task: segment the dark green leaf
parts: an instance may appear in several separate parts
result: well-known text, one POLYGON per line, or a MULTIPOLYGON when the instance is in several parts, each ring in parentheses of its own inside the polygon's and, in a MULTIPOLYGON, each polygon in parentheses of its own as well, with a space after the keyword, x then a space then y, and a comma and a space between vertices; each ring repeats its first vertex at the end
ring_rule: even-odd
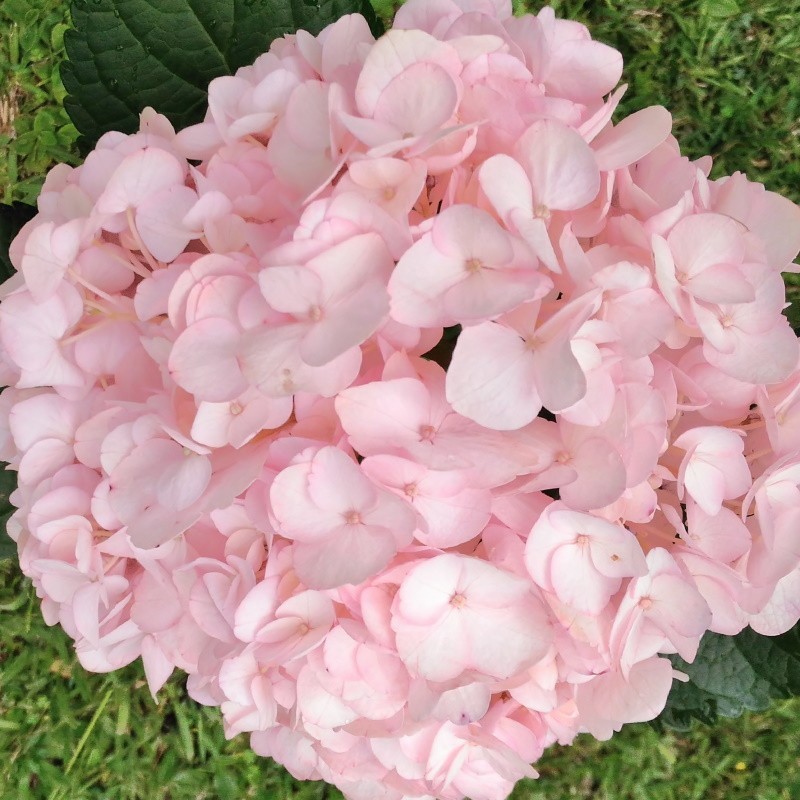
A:
POLYGON ((363 11, 375 31, 380 24, 367 0, 323 0, 312 4, 302 0, 91 0, 74 0, 71 11, 75 29, 64 34, 68 60, 61 72, 68 95, 64 104, 77 129, 83 134, 83 148, 91 147, 108 130, 128 132, 138 129, 138 113, 148 105, 167 116, 178 129, 201 120, 205 114, 207 86, 213 78, 232 73, 265 52, 274 39, 301 28, 315 33, 345 14, 363 11))
POLYGON ((15 542, 9 538, 6 532, 6 526, 9 516, 13 513, 14 508, 10 503, 8 498, 16 487, 16 472, 5 470, 6 465, 0 462, 0 560, 8 558, 12 558, 16 556, 17 550, 15 542))
POLYGON ((29 221, 36 213, 36 208, 22 203, 15 203, 11 205, 0 204, 0 282, 4 281, 16 272, 10 261, 9 254, 9 247, 11 242, 25 223, 29 221))
POLYGON ((674 683, 666 708, 656 723, 681 729, 687 729, 694 718, 707 723, 714 722, 717 716, 736 717, 749 710, 764 710, 775 700, 800 694, 800 624, 786 634, 775 637, 763 636, 748 628, 735 636, 724 636, 710 632, 704 637, 695 661, 689 665, 677 656, 672 659, 675 667, 689 676, 689 683, 674 683))
MULTIPOLYGON (((800 331, 800 287, 793 282, 786 287, 786 299, 790 304, 783 312, 789 320, 792 327, 796 332, 800 331)), ((791 277, 794 278, 793 274, 791 277)))

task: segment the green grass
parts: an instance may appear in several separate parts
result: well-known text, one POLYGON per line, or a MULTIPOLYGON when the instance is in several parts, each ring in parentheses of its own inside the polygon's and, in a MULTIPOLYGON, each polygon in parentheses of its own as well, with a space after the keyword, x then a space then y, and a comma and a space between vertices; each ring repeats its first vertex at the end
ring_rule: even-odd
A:
MULTIPOLYGON (((245 737, 226 742, 216 710, 199 707, 188 699, 176 675, 153 704, 138 664, 112 675, 89 675, 77 664, 65 633, 44 626, 34 594, 15 566, 0 563, 0 754, 0 800, 223 800, 245 798, 269 800, 332 800, 340 794, 319 784, 297 784, 279 768, 249 751, 245 737)), ((676 133, 688 155, 715 155, 715 176, 739 170, 796 200, 800 200, 800 0, 639 0, 553 0, 558 14, 587 22, 596 38, 617 46, 627 59, 624 80, 630 84, 623 111, 661 102, 673 111, 676 133)), ((608 744, 581 737, 573 748, 553 748, 538 765, 542 779, 519 786, 514 800, 795 800, 800 797, 800 699, 775 706, 768 714, 755 714, 684 734, 659 734, 647 725, 630 726, 608 744)), ((60 0, 0 0, 0 201, 33 200, 48 166, 57 161, 75 161, 75 131, 62 109, 63 89, 58 77, 68 5, 60 0)), ((394 4, 381 1, 375 4, 386 17, 394 4)))

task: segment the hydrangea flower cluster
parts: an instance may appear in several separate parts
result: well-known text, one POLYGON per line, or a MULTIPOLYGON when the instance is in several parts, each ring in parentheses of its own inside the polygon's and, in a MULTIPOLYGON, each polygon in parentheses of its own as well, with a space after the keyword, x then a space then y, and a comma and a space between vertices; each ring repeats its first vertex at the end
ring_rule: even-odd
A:
POLYGON ((800 208, 740 175, 710 181, 711 160, 682 157, 666 109, 652 106, 612 124, 621 95, 622 56, 551 10, 514 19, 508 0, 409 0, 386 35, 375 42, 362 16, 347 16, 314 37, 302 31, 277 41, 253 65, 211 83, 206 121, 176 134, 166 119, 147 109, 135 135, 105 134, 81 167, 58 166, 48 175, 35 217, 12 244, 17 274, 2 287, 1 454, 19 474, 10 529, 49 623, 63 626, 87 670, 112 671, 140 657, 154 695, 176 667, 186 672, 192 698, 221 708, 228 736, 249 732, 254 750, 279 761, 297 778, 329 780, 353 800, 502 800, 550 743, 568 743, 582 730, 606 739, 624 723, 652 719, 663 709, 675 674, 668 653, 692 660, 705 631, 781 633, 800 618, 800 378, 798 342, 785 317, 782 277, 800 248, 800 208))

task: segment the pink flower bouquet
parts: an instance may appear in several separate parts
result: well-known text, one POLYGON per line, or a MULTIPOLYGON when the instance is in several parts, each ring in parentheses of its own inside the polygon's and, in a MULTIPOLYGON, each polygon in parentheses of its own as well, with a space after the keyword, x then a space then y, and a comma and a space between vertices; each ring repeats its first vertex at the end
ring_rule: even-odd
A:
POLYGON ((80 167, 57 166, 47 177, 38 211, 10 248, 18 272, 1 289, 1 456, 19 473, 9 530, 49 623, 63 626, 87 670, 112 671, 140 657, 154 695, 176 667, 188 673, 188 691, 197 702, 220 707, 228 736, 248 732, 254 750, 282 762, 295 777, 333 782, 352 800, 503 800, 548 745, 588 732, 604 740, 626 723, 656 718, 680 674, 666 655, 692 662, 704 633, 785 633, 800 619, 800 349, 786 317, 782 276, 800 249, 800 208, 740 174, 710 181, 710 157, 693 162, 680 154, 667 109, 654 106, 612 123, 621 96, 622 56, 550 10, 516 19, 505 0, 410 0, 377 42, 362 16, 346 16, 315 37, 302 31, 279 40, 251 66, 210 83, 206 121, 178 132, 151 108, 142 113, 139 133, 104 135, 80 167))

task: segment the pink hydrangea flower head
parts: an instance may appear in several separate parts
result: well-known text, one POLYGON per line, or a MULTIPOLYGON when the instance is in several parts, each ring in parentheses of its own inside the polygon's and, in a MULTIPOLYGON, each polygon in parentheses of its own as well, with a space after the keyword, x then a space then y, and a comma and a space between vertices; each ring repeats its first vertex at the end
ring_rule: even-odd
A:
POLYGON ((547 747, 586 731, 599 738, 661 713, 676 675, 667 655, 693 660, 705 632, 783 634, 800 618, 800 360, 781 275, 800 251, 800 208, 740 174, 709 181, 712 160, 683 157, 667 110, 657 105, 620 117, 622 55, 547 8, 514 18, 510 0, 409 0, 377 42, 362 15, 347 15, 315 36, 303 31, 277 40, 253 64, 212 82, 204 121, 177 133, 167 119, 147 108, 135 134, 106 133, 79 167, 56 166, 46 178, 36 217, 24 226, 8 251, 16 271, 0 293, 0 455, 17 477, 8 529, 49 624, 61 624, 85 669, 109 672, 140 658, 154 697, 176 669, 186 672, 190 697, 221 709, 226 736, 248 733, 254 752, 277 759, 300 780, 326 780, 354 800, 504 800, 547 747))

